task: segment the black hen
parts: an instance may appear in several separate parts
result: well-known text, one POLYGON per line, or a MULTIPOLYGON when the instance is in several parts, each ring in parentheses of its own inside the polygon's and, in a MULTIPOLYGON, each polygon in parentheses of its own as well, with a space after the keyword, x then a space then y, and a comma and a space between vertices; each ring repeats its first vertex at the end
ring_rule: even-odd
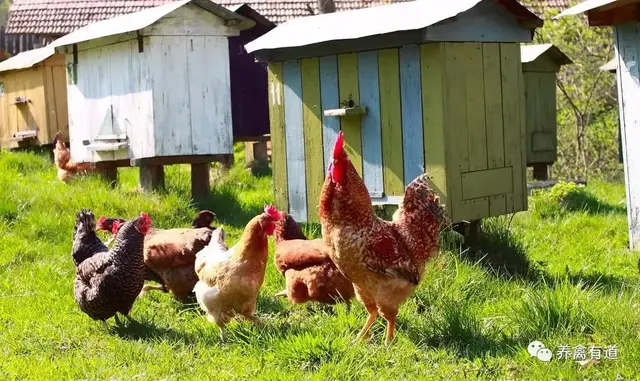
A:
POLYGON ((146 268, 143 260, 144 236, 149 230, 151 223, 150 217, 143 212, 139 217, 128 221, 121 227, 115 240, 114 246, 111 250, 95 254, 91 257, 86 259, 78 266, 74 286, 74 297, 81 310, 93 319, 105 321, 119 312, 127 316, 143 286, 146 268))
POLYGON ((78 266, 85 260, 98 253, 107 252, 109 248, 96 236, 96 222, 94 214, 90 210, 82 209, 77 214, 76 223, 74 227, 73 236, 72 257, 75 265, 78 266))

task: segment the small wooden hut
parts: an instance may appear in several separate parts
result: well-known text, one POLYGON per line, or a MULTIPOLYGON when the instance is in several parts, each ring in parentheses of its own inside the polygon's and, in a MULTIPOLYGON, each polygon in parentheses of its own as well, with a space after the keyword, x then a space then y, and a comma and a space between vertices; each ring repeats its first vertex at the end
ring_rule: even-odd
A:
POLYGON ((79 162, 94 162, 106 167, 133 165, 141 167, 141 183, 146 190, 164 186, 163 164, 192 164, 192 183, 194 196, 201 196, 208 191, 208 163, 216 161, 225 161, 233 152, 233 145, 229 53, 229 38, 255 25, 255 22, 208 0, 183 0, 87 25, 53 42, 57 50, 66 54, 67 63, 70 145, 73 160, 79 162))
MULTIPOLYGON (((617 71, 617 58, 613 58, 613 59, 609 61, 603 65, 599 68, 600 70, 615 74, 617 71)), ((620 123, 618 119, 618 159, 619 163, 623 163, 622 144, 622 137, 620 123)))
POLYGON ((317 204, 332 147, 338 130, 344 131, 347 152, 368 188, 374 204, 398 204, 407 183, 425 171, 430 173, 453 221, 473 220, 527 209, 524 95, 519 43, 531 41, 534 29, 543 22, 515 0, 465 0, 444 3, 417 1, 365 9, 306 17, 285 22, 245 47, 259 59, 269 63, 269 81, 272 157, 277 206, 288 211, 298 221, 318 221, 317 204))
POLYGON ((65 55, 55 53, 53 47, 45 47, 21 53, 0 63, 0 148, 7 149, 28 146, 39 146, 52 144, 57 133, 61 132, 64 138, 68 140, 67 100, 65 55))
POLYGON ((640 0, 617 1, 613 0, 589 0, 570 8, 559 14, 556 18, 586 13, 590 26, 612 26, 614 31, 614 40, 616 56, 613 68, 617 68, 617 83, 624 169, 625 176, 629 237, 629 246, 631 250, 640 250, 640 173, 637 168, 640 164, 640 150, 630 148, 640 142, 640 131, 637 127, 640 122, 640 109, 636 103, 640 96, 640 73, 638 52, 640 51, 640 0))
POLYGON ((562 66, 573 62, 559 49, 551 44, 540 44, 538 45, 521 45, 521 56, 525 89, 526 130, 527 136, 527 166, 533 167, 533 177, 538 180, 548 180, 548 166, 552 165, 557 159, 557 118, 556 91, 557 81, 556 76, 562 66))

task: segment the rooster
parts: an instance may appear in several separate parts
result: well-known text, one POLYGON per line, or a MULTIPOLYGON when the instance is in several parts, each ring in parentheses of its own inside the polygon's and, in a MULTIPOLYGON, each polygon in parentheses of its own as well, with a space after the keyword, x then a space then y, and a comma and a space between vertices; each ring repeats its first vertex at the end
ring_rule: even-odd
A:
MULTIPOLYGON (((144 238, 152 223, 151 218, 144 212, 140 216, 125 223, 120 228, 114 246, 111 250, 96 253, 82 261, 77 268, 74 284, 74 299, 82 311, 94 320, 101 320, 105 325, 107 319, 115 316, 117 322, 119 323, 116 313, 121 313, 130 320, 129 313, 144 284, 145 268, 143 258, 144 238)), ((90 214, 86 213, 80 216, 83 220, 76 224, 77 228, 77 235, 83 234, 85 230, 91 228, 93 224, 86 224, 90 214)))
MULTIPOLYGON (((196 253, 203 249, 211 240, 211 235, 214 229, 211 224, 216 216, 213 212, 205 210, 198 213, 192 223, 192 228, 156 229, 152 228, 145 237, 144 262, 147 268, 145 279, 160 283, 160 285, 146 284, 143 288, 140 297, 150 290, 159 290, 172 293, 179 300, 183 302, 192 291, 198 279, 194 269, 196 253)), ((101 216, 98 221, 98 229, 106 231, 112 231, 113 237, 117 236, 119 227, 124 220, 117 218, 109 218, 101 216)))
POLYGON ((54 148, 53 150, 55 163, 58 169, 57 172, 57 176, 61 181, 66 182, 75 174, 81 173, 94 172, 96 169, 92 169, 90 163, 76 163, 72 161, 70 152, 63 140, 62 135, 59 131, 55 137, 53 143, 54 148))
POLYGON ((239 241, 227 251, 224 242, 224 232, 221 228, 216 230, 210 244, 197 254, 195 270, 199 279, 194 288, 198 303, 207 316, 207 321, 218 324, 221 340, 225 341, 225 327, 235 315, 240 315, 256 324, 260 324, 261 320, 254 315, 259 291, 264 281, 268 252, 268 245, 267 236, 273 234, 275 229, 275 222, 280 219, 280 214, 273 206, 266 206, 265 212, 255 217, 247 224, 239 241))
POLYGON ((340 300, 346 301, 348 306, 350 300, 354 295, 353 285, 347 278, 342 275, 330 258, 326 247, 322 239, 307 240, 296 221, 287 213, 281 211, 281 218, 276 224, 276 229, 274 233, 275 247, 275 266, 286 279, 286 289, 275 296, 286 296, 291 303, 298 304, 314 301, 327 304, 334 304, 340 300))
POLYGON ((369 316, 357 339, 365 338, 379 313, 387 322, 385 345, 389 345, 394 338, 395 322, 399 307, 412 293, 422 279, 426 262, 438 250, 440 232, 448 220, 436 194, 428 185, 428 174, 420 175, 407 186, 402 201, 391 222, 385 221, 375 216, 367 188, 348 158, 344 148, 344 135, 339 132, 320 197, 319 212, 324 242, 330 249, 330 256, 339 269, 354 285, 357 298, 363 303, 369 316))

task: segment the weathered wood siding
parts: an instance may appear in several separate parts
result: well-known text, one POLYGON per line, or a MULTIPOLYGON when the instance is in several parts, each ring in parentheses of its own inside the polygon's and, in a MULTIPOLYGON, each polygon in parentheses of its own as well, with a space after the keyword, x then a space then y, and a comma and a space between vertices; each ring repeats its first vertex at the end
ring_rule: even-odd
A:
POLYGON ((64 138, 69 139, 66 104, 66 87, 64 55, 56 54, 39 64, 29 69, 4 72, 0 77, 0 82, 5 90, 0 97, 0 114, 1 118, 0 133, 0 148, 15 148, 19 144, 10 140, 18 131, 37 130, 37 139, 24 141, 24 145, 44 145, 51 144, 57 132, 61 131, 64 138), (30 101, 25 104, 14 104, 17 96, 24 96, 30 101))
POLYGON ((433 176, 432 182, 440 194, 453 221, 475 219, 526 210, 524 97, 519 45, 514 43, 434 43, 381 50, 271 63, 269 67, 271 128, 277 206, 289 211, 298 221, 317 221, 317 200, 337 131, 344 131, 348 155, 363 178, 372 198, 403 195, 404 186, 425 170, 433 176), (367 115, 336 118, 322 116, 322 110, 336 108, 349 98, 368 109, 367 115))
POLYGON ((640 71, 638 65, 640 61, 640 23, 635 22, 618 25, 614 28, 614 37, 616 52, 616 56, 618 60, 617 81, 619 106, 620 110, 620 124, 624 165, 630 249, 636 251, 640 249, 640 175, 637 170, 640 166, 640 150, 631 148, 640 140, 640 109, 637 105, 640 101, 640 71))
MULTIPOLYGON (((233 153, 233 141, 228 37, 239 35, 237 30, 224 24, 221 19, 193 5, 185 5, 141 31, 142 47, 135 33, 128 33, 107 37, 78 44, 77 64, 68 89, 72 159, 79 161, 106 161, 131 158, 144 158, 166 156, 227 154, 233 153), (99 134, 126 134, 129 140, 129 148, 113 152, 92 152, 83 145, 83 141, 93 141, 99 134)), ((74 54, 67 54, 68 67, 73 67, 74 54)))
POLYGON ((556 74, 561 68, 548 58, 543 56, 532 62, 523 64, 523 70, 525 97, 526 126, 527 140, 527 165, 540 164, 553 164, 557 158, 557 141, 556 74))

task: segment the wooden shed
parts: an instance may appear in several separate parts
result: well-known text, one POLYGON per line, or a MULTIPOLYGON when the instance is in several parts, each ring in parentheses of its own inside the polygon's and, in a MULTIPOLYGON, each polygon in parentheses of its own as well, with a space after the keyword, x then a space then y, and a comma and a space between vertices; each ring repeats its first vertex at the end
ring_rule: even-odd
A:
MULTIPOLYGON (((613 58, 613 59, 609 61, 603 65, 599 68, 600 70, 615 74, 617 71, 617 58, 613 58)), ((618 161, 623 164, 622 143, 622 138, 620 122, 618 119, 618 161)))
POLYGON ((68 138, 67 98, 65 60, 65 55, 55 54, 53 47, 45 47, 21 53, 0 63, 0 148, 7 149, 26 146, 39 146, 52 144, 57 133, 62 132, 63 137, 68 138))
POLYGON ((637 127, 640 122, 640 109, 637 104, 640 97, 640 69, 638 64, 640 60, 640 0, 617 1, 613 0, 590 0, 569 8, 555 18, 586 13, 590 26, 612 26, 614 31, 614 41, 616 56, 613 68, 617 68, 617 83, 621 134, 626 190, 629 239, 629 246, 631 250, 640 250, 640 170, 640 150, 629 148, 640 143, 640 131, 637 127))
POLYGON ((552 165, 557 159, 557 120, 556 89, 557 83, 556 76, 562 66, 573 63, 563 52, 551 44, 521 45, 521 56, 525 89, 526 130, 527 136, 527 166, 533 167, 533 175, 536 180, 548 180, 548 166, 552 165))
POLYGON ((239 35, 240 31, 254 26, 255 22, 208 0, 183 0, 87 25, 53 42, 57 50, 66 54, 68 86, 70 145, 73 161, 100 163, 104 166, 141 165, 141 182, 144 188, 162 187, 164 182, 163 165, 186 163, 192 164, 192 181, 202 193, 208 191, 208 163, 225 160, 233 151, 229 53, 229 37, 239 35))
POLYGON ((453 2, 417 1, 365 9, 306 17, 289 21, 247 45, 247 51, 254 52, 258 59, 269 62, 269 79, 272 157, 277 205, 300 221, 318 221, 317 203, 337 131, 344 131, 347 152, 368 188, 374 204, 398 204, 408 182, 425 171, 430 173, 453 221, 473 220, 527 209, 524 95, 519 43, 531 41, 534 29, 542 25, 542 21, 517 2, 509 0, 463 0, 453 2))

